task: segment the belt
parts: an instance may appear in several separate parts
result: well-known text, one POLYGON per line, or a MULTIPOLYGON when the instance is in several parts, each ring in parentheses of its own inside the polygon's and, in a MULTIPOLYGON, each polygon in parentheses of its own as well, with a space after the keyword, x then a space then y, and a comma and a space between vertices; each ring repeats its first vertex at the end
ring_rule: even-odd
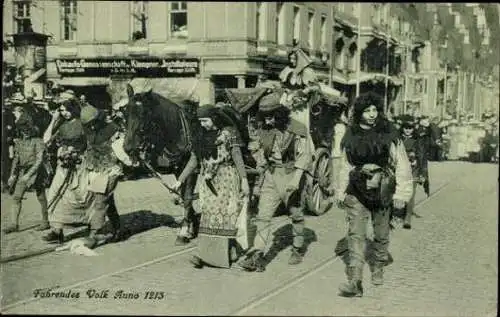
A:
POLYGON ((283 168, 288 171, 290 171, 294 169, 294 164, 293 162, 283 163, 278 163, 270 162, 269 166, 269 170, 272 172, 274 172, 274 169, 279 168, 283 168))

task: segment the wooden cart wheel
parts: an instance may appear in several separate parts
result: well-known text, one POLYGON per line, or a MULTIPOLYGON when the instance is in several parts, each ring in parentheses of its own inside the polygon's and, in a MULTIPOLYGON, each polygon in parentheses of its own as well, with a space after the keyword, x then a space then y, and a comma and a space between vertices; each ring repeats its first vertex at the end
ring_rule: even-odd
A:
POLYGON ((331 207, 333 203, 327 190, 329 186, 332 172, 332 167, 329 153, 325 148, 321 147, 314 154, 315 159, 313 164, 312 173, 314 177, 308 177, 307 181, 306 202, 308 210, 315 215, 322 215, 331 207))

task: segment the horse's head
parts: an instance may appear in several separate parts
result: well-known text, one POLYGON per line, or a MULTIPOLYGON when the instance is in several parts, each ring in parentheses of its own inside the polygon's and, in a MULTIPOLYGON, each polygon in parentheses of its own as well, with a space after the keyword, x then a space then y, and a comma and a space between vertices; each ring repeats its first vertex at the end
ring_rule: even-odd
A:
POLYGON ((137 160, 140 153, 143 149, 147 131, 148 122, 151 118, 150 114, 151 110, 150 108, 151 104, 151 90, 143 91, 134 91, 133 85, 128 85, 127 89, 128 97, 128 104, 126 108, 127 114, 125 139, 123 147, 125 151, 133 160, 137 160))

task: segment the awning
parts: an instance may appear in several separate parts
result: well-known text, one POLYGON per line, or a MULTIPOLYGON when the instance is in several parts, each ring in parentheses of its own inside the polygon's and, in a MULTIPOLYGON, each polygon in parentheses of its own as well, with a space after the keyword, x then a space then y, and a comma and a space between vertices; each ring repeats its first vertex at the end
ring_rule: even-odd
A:
POLYGON ((106 86, 110 84, 111 84, 111 80, 109 78, 91 77, 66 77, 64 78, 52 80, 56 83, 62 86, 106 86))

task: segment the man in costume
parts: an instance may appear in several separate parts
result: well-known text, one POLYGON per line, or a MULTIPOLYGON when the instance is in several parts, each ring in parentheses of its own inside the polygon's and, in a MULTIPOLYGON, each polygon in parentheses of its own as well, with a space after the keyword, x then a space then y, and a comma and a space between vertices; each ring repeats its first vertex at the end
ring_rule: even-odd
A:
POLYGON ((363 296, 362 277, 365 255, 368 219, 372 218, 374 240, 373 245, 374 249, 373 260, 369 262, 372 275, 372 284, 377 285, 383 284, 384 266, 389 262, 389 254, 388 249, 389 243, 390 221, 392 206, 397 209, 405 208, 405 203, 409 202, 412 194, 412 182, 411 169, 404 146, 392 124, 383 115, 383 101, 377 94, 367 93, 358 97, 354 103, 352 123, 348 128, 342 142, 342 161, 337 188, 336 197, 338 204, 346 209, 348 222, 348 230, 347 239, 349 260, 346 266, 347 283, 340 286, 340 295, 346 297, 363 296))
POLYGON ((432 147, 437 144, 439 137, 431 128, 431 124, 428 116, 421 116, 419 119, 419 126, 415 128, 417 136, 422 145, 422 150, 425 158, 422 162, 421 170, 423 175, 424 179, 423 185, 425 193, 429 196, 430 192, 430 185, 428 169, 428 162, 431 157, 432 147))
POLYGON ((5 229, 5 233, 17 232, 19 229, 19 218, 22 208, 22 203, 25 194, 30 188, 34 189, 41 208, 42 220, 38 228, 39 231, 49 229, 47 201, 45 190, 47 186, 47 173, 42 163, 45 151, 45 146, 42 139, 39 137, 40 133, 37 128, 32 117, 26 111, 20 111, 20 116, 16 123, 16 129, 18 133, 18 137, 15 141, 14 152, 14 156, 11 169, 11 174, 8 180, 8 185, 13 193, 12 218, 12 223, 5 229))
POLYGON ((273 93, 262 97, 259 106, 259 115, 263 123, 263 127, 259 134, 259 149, 256 154, 257 166, 261 172, 262 182, 258 186, 254 194, 260 196, 258 204, 258 215, 256 220, 257 232, 253 246, 247 254, 247 258, 240 262, 240 266, 249 271, 255 271, 263 272, 268 261, 266 257, 269 246, 268 239, 271 233, 269 226, 273 215, 282 202, 288 209, 292 220, 293 240, 292 251, 289 261, 289 265, 296 265, 302 261, 304 254, 304 187, 305 174, 311 165, 311 151, 307 149, 306 130, 304 126, 289 117, 289 110, 280 104, 280 93, 273 93))

